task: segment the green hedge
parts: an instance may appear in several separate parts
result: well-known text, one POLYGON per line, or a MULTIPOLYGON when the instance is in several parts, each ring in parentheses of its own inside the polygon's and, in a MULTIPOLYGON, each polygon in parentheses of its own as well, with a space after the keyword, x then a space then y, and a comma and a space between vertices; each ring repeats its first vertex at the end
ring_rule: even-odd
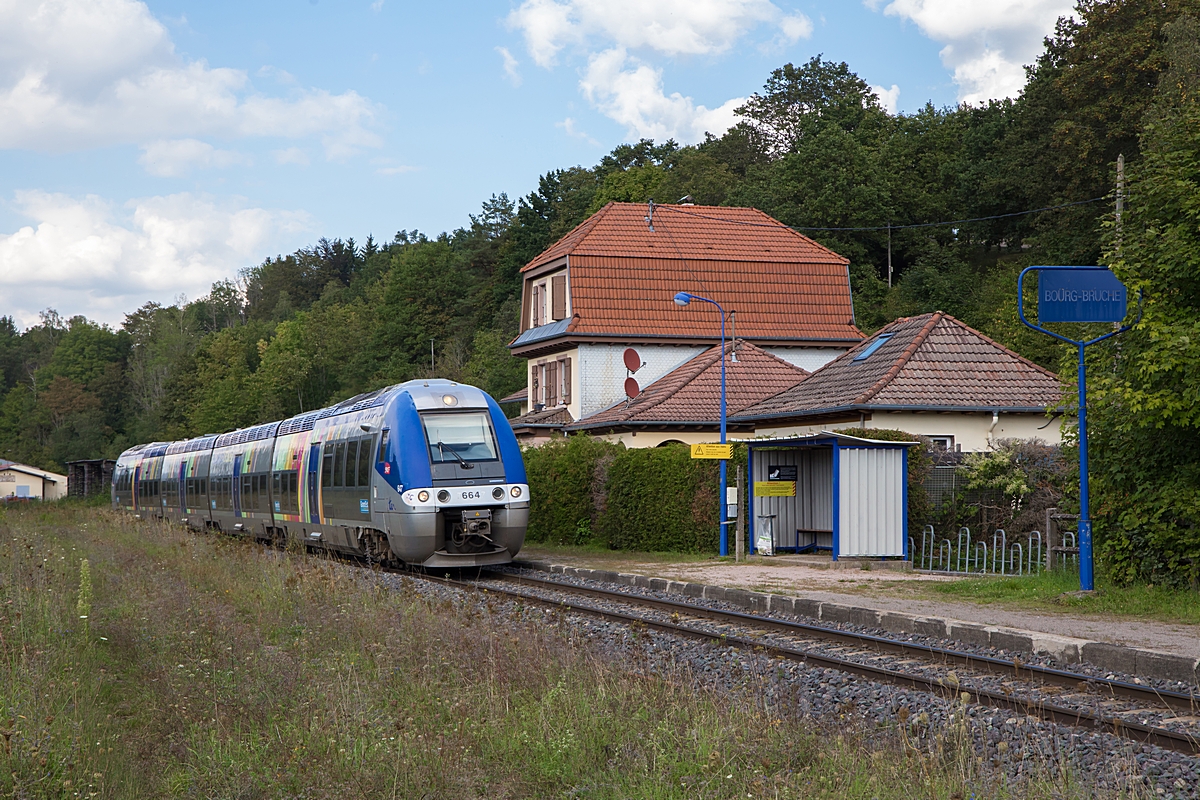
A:
POLYGON ((606 546, 614 549, 687 552, 715 552, 717 548, 717 461, 691 460, 688 446, 673 444, 655 448, 635 449, 579 435, 524 450, 531 495, 531 516, 526 538, 532 542, 606 546))
MULTIPOLYGON (((526 538, 530 542, 577 545, 594 545, 623 550, 684 552, 716 552, 718 548, 718 463, 714 460, 692 460, 689 446, 674 443, 660 447, 633 449, 580 434, 523 451, 531 492, 531 516, 526 538)), ((909 509, 910 531, 919 532, 930 510, 923 482, 931 466, 926 446, 910 449, 909 470, 909 509)), ((865 438, 895 441, 915 441, 920 437, 898 431, 873 429, 850 429, 843 432, 865 438)), ((734 486, 737 464, 745 469, 747 448, 739 443, 729 464, 728 481, 734 486)))

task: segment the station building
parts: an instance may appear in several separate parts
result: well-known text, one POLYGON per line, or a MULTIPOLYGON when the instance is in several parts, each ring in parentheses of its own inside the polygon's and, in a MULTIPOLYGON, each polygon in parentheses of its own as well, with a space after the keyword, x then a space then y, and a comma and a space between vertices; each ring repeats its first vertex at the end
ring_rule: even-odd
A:
POLYGON ((525 266, 521 331, 508 347, 526 361, 527 387, 499 402, 521 404, 512 426, 522 444, 536 445, 565 434, 581 432, 638 447, 714 441, 719 428, 720 317, 714 306, 697 300, 681 308, 672 299, 680 291, 713 299, 729 314, 726 372, 729 436, 781 438, 854 427, 896 429, 929 437, 938 448, 953 452, 983 451, 1005 437, 1061 442, 1060 424, 1049 415, 1062 401, 1058 377, 942 311, 900 319, 866 338, 854 324, 847 260, 753 208, 609 203, 525 266))
POLYGON ((0 459, 0 503, 18 499, 56 500, 67 496, 68 482, 67 476, 6 460, 0 459))
POLYGON ((625 378, 632 377, 644 389, 719 344, 720 318, 714 306, 698 301, 680 308, 672 300, 681 291, 713 299, 732 315, 727 333, 803 373, 814 371, 863 340, 854 322, 847 259, 753 208, 609 203, 525 266, 520 334, 508 345, 513 355, 527 360, 527 388, 501 401, 521 403, 522 414, 512 421, 518 436, 528 443, 543 441, 626 401, 625 378), (622 357, 629 347, 636 351, 640 366, 631 374, 622 357))

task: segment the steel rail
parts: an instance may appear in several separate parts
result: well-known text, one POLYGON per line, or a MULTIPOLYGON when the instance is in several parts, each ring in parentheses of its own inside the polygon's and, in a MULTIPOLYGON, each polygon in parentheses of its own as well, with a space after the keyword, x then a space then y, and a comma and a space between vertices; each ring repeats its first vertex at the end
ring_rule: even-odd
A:
POLYGON ((629 594, 618 591, 559 583, 555 581, 508 573, 486 571, 487 579, 519 584, 542 586, 601 599, 614 600, 674 612, 680 612, 718 622, 727 621, 797 635, 809 636, 909 655, 917 655, 996 674, 1011 674, 1023 680, 1034 680, 1070 688, 1078 688, 1081 683, 1116 698, 1132 700, 1148 705, 1157 705, 1191 715, 1200 715, 1200 695, 1156 688, 1112 679, 1093 677, 1048 667, 912 642, 788 620, 782 620, 740 612, 703 608, 689 603, 629 594))
MULTIPOLYGON (((1020 713, 1064 725, 1087 728, 1189 755, 1200 755, 1200 740, 1190 735, 1086 711, 1066 708, 1039 701, 1024 700, 989 690, 965 687, 944 679, 910 674, 781 645, 600 608, 551 599, 515 589, 482 585, 478 582, 457 580, 418 573, 408 573, 423 579, 471 591, 504 595, 553 609, 585 614, 645 628, 834 669, 871 680, 919 690, 948 699, 954 698, 1020 713)), ((538 579, 535 583, 570 593, 589 594, 600 590, 574 591, 583 588, 538 579)), ((614 597, 605 598, 636 605, 647 599, 657 604, 670 602, 613 592, 614 597)), ((728 615, 742 624, 761 622, 764 618, 730 612, 715 612, 728 615)), ((685 604, 669 604, 680 606, 685 612, 710 611, 685 604)), ((507 578, 504 582, 518 582, 507 578)))

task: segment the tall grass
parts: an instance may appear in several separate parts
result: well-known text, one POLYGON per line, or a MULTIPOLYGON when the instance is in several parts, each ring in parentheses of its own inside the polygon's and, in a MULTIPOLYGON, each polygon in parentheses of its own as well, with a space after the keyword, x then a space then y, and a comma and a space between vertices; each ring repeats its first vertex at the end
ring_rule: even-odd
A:
POLYGON ((391 590, 364 569, 221 537, 197 536, 163 525, 136 522, 96 508, 67 507, 12 509, 0 514, 0 732, 6 761, 0 773, 0 794, 16 797, 210 798, 675 797, 942 797, 1063 796, 1076 793, 1063 779, 1028 782, 1013 790, 984 771, 968 744, 948 737, 909 738, 889 733, 823 728, 753 702, 734 702, 702 690, 684 672, 664 677, 603 658, 579 633, 580 628, 531 608, 515 612, 488 597, 424 595, 412 584, 391 590))

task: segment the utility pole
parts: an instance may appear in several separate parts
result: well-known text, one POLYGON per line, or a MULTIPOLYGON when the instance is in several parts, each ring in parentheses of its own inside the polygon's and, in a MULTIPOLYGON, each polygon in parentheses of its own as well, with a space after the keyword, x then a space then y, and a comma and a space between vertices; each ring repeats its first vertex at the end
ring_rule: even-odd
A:
POLYGON ((888 227, 887 265, 887 278, 889 290, 892 286, 892 275, 893 271, 892 266, 892 247, 891 226, 889 220, 888 227))
POLYGON ((435 339, 431 336, 431 347, 430 351, 431 359, 431 377, 435 370, 434 357, 434 343, 435 339))
POLYGON ((1115 221, 1117 237, 1117 250, 1118 256, 1120 255, 1122 240, 1122 218, 1124 203, 1124 158, 1123 154, 1119 154, 1117 160, 1117 179, 1116 198, 1115 221))

